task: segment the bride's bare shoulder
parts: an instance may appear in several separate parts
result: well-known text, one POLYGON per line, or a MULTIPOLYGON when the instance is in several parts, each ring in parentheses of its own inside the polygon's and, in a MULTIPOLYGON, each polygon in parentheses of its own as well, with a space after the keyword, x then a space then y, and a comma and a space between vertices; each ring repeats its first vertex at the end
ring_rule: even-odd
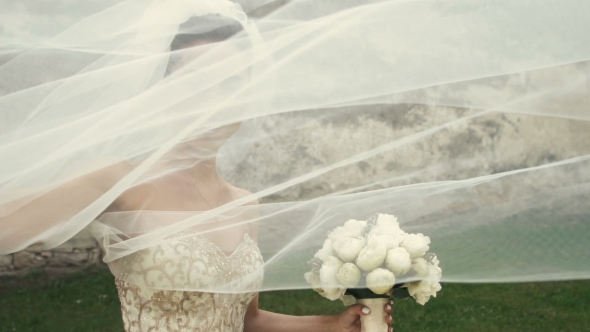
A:
POLYGON ((106 165, 86 174, 86 180, 97 187, 104 187, 108 189, 115 183, 131 172, 135 166, 128 162, 124 161, 118 161, 109 163, 105 162, 100 164, 106 165))
POLYGON ((252 193, 247 190, 242 188, 236 187, 230 184, 228 184, 230 189, 232 193, 232 199, 234 200, 241 199, 247 197, 253 198, 246 203, 243 205, 259 205, 259 201, 258 200, 252 193))

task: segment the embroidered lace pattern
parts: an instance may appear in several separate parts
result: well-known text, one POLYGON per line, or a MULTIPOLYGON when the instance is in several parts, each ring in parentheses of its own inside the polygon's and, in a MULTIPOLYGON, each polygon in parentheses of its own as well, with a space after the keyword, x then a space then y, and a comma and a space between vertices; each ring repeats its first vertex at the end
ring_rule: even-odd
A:
POLYGON ((183 236, 156 247, 143 250, 124 258, 119 262, 123 266, 120 273, 115 279, 121 303, 125 332, 232 332, 243 331, 244 318, 248 305, 257 296, 255 292, 239 292, 239 289, 245 290, 258 288, 262 282, 261 268, 263 260, 255 241, 246 234, 232 254, 228 256, 219 249, 215 244, 201 236, 183 236), (235 290, 237 293, 223 293, 187 291, 181 289, 213 288, 217 287, 228 291, 235 290), (155 288, 176 290, 154 290, 155 288))

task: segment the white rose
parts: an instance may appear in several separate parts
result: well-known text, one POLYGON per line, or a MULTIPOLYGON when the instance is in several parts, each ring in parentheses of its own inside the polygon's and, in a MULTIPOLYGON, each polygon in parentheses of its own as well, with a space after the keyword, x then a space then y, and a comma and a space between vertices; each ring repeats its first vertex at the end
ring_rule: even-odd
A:
POLYGON ((340 296, 344 293, 345 289, 338 281, 336 277, 337 272, 343 264, 339 259, 333 256, 328 256, 322 265, 319 271, 319 277, 321 286, 323 290, 322 295, 327 298, 333 301, 340 298, 340 296))
POLYGON ((304 274, 304 277, 308 283, 312 286, 313 289, 320 289, 321 287, 319 276, 318 274, 312 272, 308 272, 304 274))
POLYGON ((322 296, 333 300, 337 298, 341 297, 344 292, 345 291, 338 288, 329 288, 325 289, 321 287, 321 283, 320 280, 319 275, 312 272, 308 272, 304 274, 306 280, 312 287, 312 288, 322 296))
POLYGON ((325 287, 338 287, 342 285, 336 280, 336 275, 338 271, 343 264, 339 259, 333 256, 330 256, 326 258, 319 271, 319 274, 321 285, 325 287))
POLYGON ((344 294, 345 293, 345 289, 341 288, 325 288, 318 292, 320 295, 332 301, 334 301, 341 298, 344 294))
POLYGON ((417 258, 413 259, 411 268, 417 277, 424 278, 428 277, 430 273, 430 270, 428 262, 423 258, 419 257, 421 258, 417 258))
POLYGON ((439 261, 436 255, 433 255, 431 262, 431 264, 437 267, 438 267, 440 262, 439 261))
POLYGON ((399 247, 400 244, 403 240, 403 234, 399 233, 395 234, 386 232, 383 228, 376 226, 371 230, 368 236, 368 243, 376 242, 380 242, 384 244, 387 250, 399 247))
POLYGON ((438 281, 430 280, 421 280, 423 281, 413 282, 403 286, 407 286, 409 294, 415 299, 418 304, 424 305, 428 301, 431 296, 436 298, 436 293, 441 290, 441 286, 438 281))
POLYGON ((314 258, 318 258, 323 261, 325 261, 327 257, 332 256, 334 256, 333 249, 333 241, 329 239, 326 239, 322 247, 314 256, 314 258))
POLYGON ((381 268, 377 268, 367 274, 366 279, 367 287, 372 291, 377 294, 384 294, 388 292, 392 288, 395 283, 395 275, 391 271, 381 268))
POLYGON ((333 250, 340 259, 345 262, 350 262, 354 261, 363 247, 363 241, 357 238, 341 238, 336 240, 335 240, 332 246, 333 250))
POLYGON ((401 276, 407 273, 410 269, 412 265, 412 261, 409 254, 406 249, 402 247, 392 249, 388 250, 387 253, 385 262, 388 269, 393 272, 397 276, 401 276))
POLYGON ((348 288, 352 288, 358 285, 361 278, 361 272, 359 268, 355 265, 351 263, 346 263, 341 266, 336 275, 337 280, 344 286, 348 288))
POLYGON ((436 293, 442 288, 439 282, 441 278, 442 272, 441 268, 438 266, 439 262, 435 255, 429 263, 423 258, 418 258, 413 260, 412 270, 416 271, 416 276, 420 277, 422 280, 403 285, 408 287, 410 295, 414 297, 418 303, 423 304, 427 302, 431 296, 436 297, 436 293))
POLYGON ((378 267, 382 264, 385 259, 386 255, 386 251, 385 247, 382 243, 378 242, 370 243, 361 250, 356 260, 356 265, 365 271, 370 271, 378 267))
POLYGON ((412 258, 423 256, 429 248, 430 240, 429 236, 425 236, 421 233, 416 234, 406 234, 401 244, 402 247, 406 248, 412 258))
POLYGON ((363 232, 367 225, 366 221, 361 221, 350 219, 342 226, 340 226, 333 230, 328 236, 329 240, 335 241, 340 238, 362 238, 363 232))
POLYGON ((439 261, 436 255, 434 255, 434 256, 429 264, 429 273, 430 277, 436 279, 436 280, 440 280, 442 276, 442 270, 439 266, 439 261))
POLYGON ((396 217, 392 215, 384 214, 379 214, 378 218, 377 219, 376 226, 383 228, 387 233, 392 234, 403 232, 400 227, 396 217))

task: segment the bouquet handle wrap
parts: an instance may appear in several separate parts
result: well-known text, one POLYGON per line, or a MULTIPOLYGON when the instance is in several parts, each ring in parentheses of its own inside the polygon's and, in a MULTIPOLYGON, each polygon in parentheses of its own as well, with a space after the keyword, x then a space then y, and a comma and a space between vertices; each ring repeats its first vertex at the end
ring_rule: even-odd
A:
POLYGON ((385 320, 385 315, 384 306, 389 300, 389 298, 371 298, 367 299, 358 299, 356 303, 360 303, 366 306, 371 310, 369 315, 361 316, 361 332, 387 332, 389 326, 385 320))

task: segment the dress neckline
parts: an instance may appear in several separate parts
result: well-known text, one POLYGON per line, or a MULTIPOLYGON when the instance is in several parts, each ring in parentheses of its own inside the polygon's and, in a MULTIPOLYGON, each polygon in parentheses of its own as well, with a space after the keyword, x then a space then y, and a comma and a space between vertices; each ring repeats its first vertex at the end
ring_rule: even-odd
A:
MULTIPOLYGON (((241 239, 236 246, 234 250, 230 253, 229 254, 224 251, 215 243, 209 239, 199 234, 193 235, 193 237, 197 237, 200 239, 198 240, 203 240, 209 244, 213 247, 214 247, 217 252, 222 255, 227 259, 230 259, 238 253, 247 243, 247 242, 254 241, 250 236, 248 233, 244 233, 244 234, 241 239)), ((189 231, 185 231, 185 232, 190 233, 189 231)))

